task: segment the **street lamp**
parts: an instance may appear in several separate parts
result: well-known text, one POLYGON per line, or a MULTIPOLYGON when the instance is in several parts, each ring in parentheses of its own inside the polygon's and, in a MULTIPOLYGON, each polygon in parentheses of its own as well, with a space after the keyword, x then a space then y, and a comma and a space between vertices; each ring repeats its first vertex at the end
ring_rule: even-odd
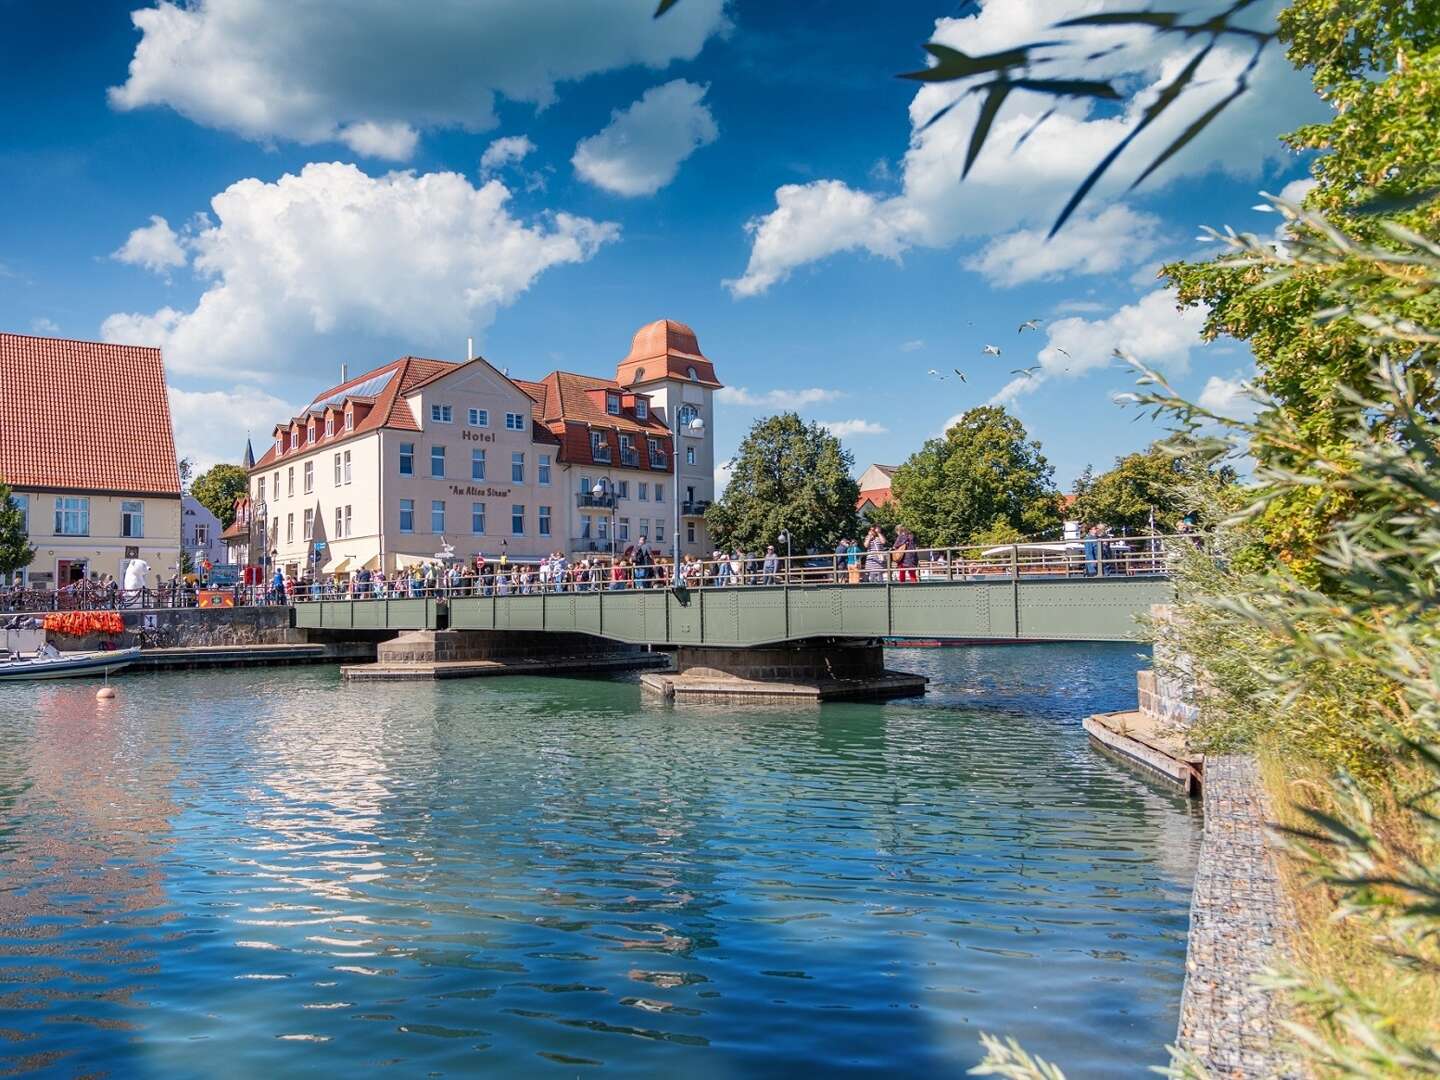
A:
POLYGON ((791 570, 791 536, 788 530, 782 530, 777 537, 777 541, 784 543, 786 550, 785 581, 789 581, 791 570))
MULTIPOLYGON (((678 588, 681 584, 680 563, 680 521, 681 517, 680 482, 680 469, 681 449, 678 430, 672 439, 673 471, 672 500, 674 505, 672 543, 673 551, 672 557, 673 585, 678 588)), ((684 428, 697 437, 702 435, 705 427, 703 419, 696 416, 684 428)))
MULTIPOLYGON (((603 498, 607 491, 607 478, 601 477, 591 489, 591 494, 597 501, 603 498)), ((612 561, 615 553, 615 507, 613 498, 610 505, 611 512, 610 516, 610 534, 608 541, 611 546, 612 561)))

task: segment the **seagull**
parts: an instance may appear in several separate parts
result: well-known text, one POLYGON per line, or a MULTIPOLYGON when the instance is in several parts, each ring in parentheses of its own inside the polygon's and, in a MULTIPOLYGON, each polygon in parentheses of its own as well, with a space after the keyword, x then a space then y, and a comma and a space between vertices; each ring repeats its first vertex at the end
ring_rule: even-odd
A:
POLYGON ((1023 333, 1026 329, 1039 331, 1039 323, 1044 320, 1034 319, 1029 319, 1020 324, 1017 332, 1023 333))
POLYGON ((997 357, 1001 355, 1001 350, 998 346, 990 344, 983 345, 982 353, 988 355, 992 355, 997 357))
POLYGON ((963 383, 967 381, 965 374, 957 368, 953 368, 955 373, 963 383))
POLYGON ((1037 364, 1027 368, 1019 369, 1011 369, 1011 374, 1019 375, 1028 378, 1033 377, 1033 373, 1041 369, 1042 365, 1037 364))
POLYGON ((1072 358, 1070 353, 1061 347, 1055 346, 1055 351, 1068 358, 1072 358))
POLYGON ((929 369, 927 373, 931 376, 943 382, 946 376, 940 375, 936 369, 929 369))

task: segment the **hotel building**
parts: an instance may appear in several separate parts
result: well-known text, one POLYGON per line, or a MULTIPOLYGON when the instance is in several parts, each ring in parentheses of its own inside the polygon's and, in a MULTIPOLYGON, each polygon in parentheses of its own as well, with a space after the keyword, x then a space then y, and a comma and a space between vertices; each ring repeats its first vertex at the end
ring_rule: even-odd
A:
POLYGON ((577 557, 646 542, 659 554, 671 550, 676 510, 681 514, 682 550, 700 552, 708 542, 702 515, 713 493, 712 394, 720 385, 689 328, 666 320, 641 328, 613 380, 555 371, 539 381, 513 380, 481 357, 462 363, 406 357, 320 392, 301 415, 275 427, 272 444, 250 470, 251 515, 262 527, 268 560, 295 576, 369 569, 396 570, 433 557, 447 541, 458 555, 531 561, 559 549, 577 557), (684 425, 678 481, 668 414, 673 409, 684 425))
POLYGON ((0 333, 0 481, 9 485, 25 517, 29 540, 36 552, 31 564, 20 572, 21 580, 33 588, 58 588, 106 573, 122 580, 126 565, 135 558, 151 564, 150 585, 169 579, 178 569, 181 537, 181 490, 162 358, 158 349, 0 333))

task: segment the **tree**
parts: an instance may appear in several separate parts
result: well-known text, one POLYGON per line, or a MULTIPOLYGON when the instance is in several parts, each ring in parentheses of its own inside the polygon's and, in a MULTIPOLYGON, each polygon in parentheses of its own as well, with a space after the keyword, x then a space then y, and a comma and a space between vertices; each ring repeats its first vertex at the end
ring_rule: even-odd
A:
POLYGON ((223 528, 228 528, 235 520, 235 499, 248 491, 248 478, 246 472, 238 466, 227 464, 217 464, 195 479, 190 490, 192 495, 218 518, 223 528))
MULTIPOLYGON (((1191 457, 1183 456, 1157 443, 1145 450, 1116 458, 1114 469, 1096 476, 1088 466, 1074 485, 1075 502, 1068 515, 1087 524, 1103 524, 1133 532, 1148 531, 1151 527, 1160 532, 1172 532, 1184 516, 1194 509, 1191 498, 1197 468, 1204 469, 1191 457)), ((1224 483, 1234 482, 1234 469, 1223 467, 1215 471, 1216 478, 1224 483)))
POLYGON ((177 459, 177 467, 182 491, 188 490, 194 474, 194 466, 193 459, 188 456, 177 459))
POLYGON ((838 439, 814 422, 807 424, 794 412, 757 420, 739 447, 725 493, 707 510, 706 521, 720 548, 755 551, 775 542, 782 531, 790 532, 792 551, 831 550, 839 538, 853 536, 858 530, 856 507, 860 489, 852 476, 854 457, 842 447, 838 439))
POLYGON ((25 525, 25 516, 12 496, 11 488, 0 482, 0 577, 6 578, 29 565, 34 558, 35 550, 29 543, 25 525))
POLYGON ((1023 424, 999 406, 982 406, 967 411, 941 438, 932 438, 895 471, 891 486, 899 505, 899 520, 913 531, 922 546, 956 546, 979 542, 1005 542, 1052 533, 1060 529, 1059 498, 1052 482, 1053 470, 1036 442, 1028 440, 1023 424))

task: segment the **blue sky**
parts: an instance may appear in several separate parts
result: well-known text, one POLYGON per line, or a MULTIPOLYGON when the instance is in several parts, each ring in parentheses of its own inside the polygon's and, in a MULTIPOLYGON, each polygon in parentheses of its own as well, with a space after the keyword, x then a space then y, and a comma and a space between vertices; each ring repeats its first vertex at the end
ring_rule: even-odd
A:
MULTIPOLYGON (((921 44, 933 38, 974 53, 1030 40, 1062 16, 1126 4, 1107 0, 1014 0, 881 6, 863 2, 684 0, 664 19, 652 21, 653 0, 345 0, 197 0, 186 8, 138 3, 34 4, 10 1, 1 49, 0 327, 14 331, 159 344, 165 349, 181 451, 204 463, 237 458, 248 428, 259 437, 334 379, 406 353, 460 359, 467 334, 493 363, 530 378, 556 368, 610 373, 639 324, 664 316, 690 323, 729 387, 715 430, 724 461, 754 417, 788 407, 835 427, 858 462, 898 462, 967 406, 1005 401, 1043 444, 1063 487, 1089 462, 1102 467, 1157 434, 1111 401, 1131 380, 1108 362, 1117 344, 1170 371, 1183 391, 1228 403, 1251 361, 1235 343, 1200 346, 1197 313, 1181 316, 1152 274, 1160 260, 1199 253, 1198 226, 1273 227, 1251 204, 1306 174, 1274 137, 1324 113, 1278 52, 1262 61, 1253 93, 1137 194, 1124 193, 1124 168, 1054 243, 1041 238, 1071 188, 1142 108, 1148 87, 1187 56, 1182 44, 1108 33, 1124 48, 1105 61, 1069 60, 1077 73, 1113 77, 1131 98, 1108 115, 1067 107, 1014 152, 1015 138, 1046 105, 1016 94, 969 181, 957 179, 975 107, 964 102, 928 131, 916 129, 956 92, 893 77, 925 65, 921 44), (1036 376, 1016 382, 1010 370, 1039 364, 1036 376)), ((1218 53, 1189 115, 1221 93, 1240 56, 1218 53)))

